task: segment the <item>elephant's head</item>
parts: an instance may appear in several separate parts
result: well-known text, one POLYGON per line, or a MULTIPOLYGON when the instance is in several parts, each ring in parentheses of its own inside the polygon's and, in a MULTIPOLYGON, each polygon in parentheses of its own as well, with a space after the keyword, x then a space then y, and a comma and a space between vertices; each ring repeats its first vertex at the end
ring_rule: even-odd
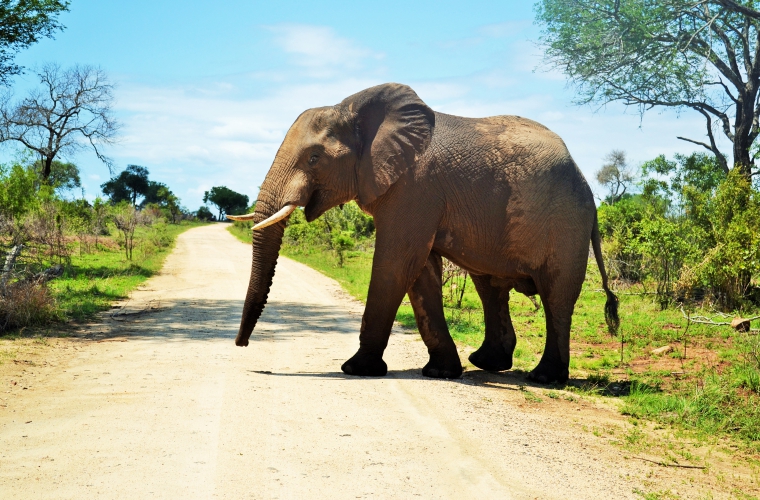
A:
POLYGON ((304 207, 306 219, 311 222, 332 207, 356 199, 362 207, 368 207, 386 192, 425 150, 431 138, 435 120, 433 111, 421 101, 412 88, 397 84, 384 84, 352 95, 336 106, 310 109, 299 116, 288 132, 261 187, 254 213, 234 219, 254 221, 252 269, 236 345, 247 346, 251 334, 264 307, 271 285, 287 219, 296 207, 304 207))

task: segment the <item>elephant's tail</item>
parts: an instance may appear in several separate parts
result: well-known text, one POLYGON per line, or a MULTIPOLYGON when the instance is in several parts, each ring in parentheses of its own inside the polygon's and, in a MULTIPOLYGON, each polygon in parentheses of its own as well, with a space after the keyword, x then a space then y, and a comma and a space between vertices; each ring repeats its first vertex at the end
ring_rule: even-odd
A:
POLYGON ((595 211, 591 240, 595 257, 602 279, 602 285, 607 297, 605 308, 605 317, 608 328, 611 335, 616 335, 620 324, 618 313, 619 298, 611 291, 608 285, 608 279, 603 260, 601 249, 601 237, 598 224, 597 215, 595 211))

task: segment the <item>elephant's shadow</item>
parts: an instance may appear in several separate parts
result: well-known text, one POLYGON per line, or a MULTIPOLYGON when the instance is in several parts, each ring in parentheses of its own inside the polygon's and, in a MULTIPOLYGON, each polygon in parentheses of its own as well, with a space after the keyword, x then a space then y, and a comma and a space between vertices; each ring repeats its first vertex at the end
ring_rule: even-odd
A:
MULTIPOLYGON (((585 392, 593 392, 599 395, 619 397, 627 395, 630 391, 630 382, 626 381, 609 382, 601 384, 593 379, 571 378, 564 384, 539 384, 527 379, 528 372, 523 370, 513 370, 502 372, 492 372, 476 369, 465 371, 461 378, 448 380, 428 378, 423 376, 420 368, 410 368, 402 370, 389 370, 385 378, 409 380, 413 379, 427 381, 431 383, 447 383, 469 385, 516 391, 523 391, 527 388, 548 389, 578 389, 585 392)), ((249 372, 274 377, 293 377, 335 379, 359 382, 373 379, 373 377, 365 377, 349 375, 339 371, 327 372, 279 372, 255 370, 248 370, 249 372)))

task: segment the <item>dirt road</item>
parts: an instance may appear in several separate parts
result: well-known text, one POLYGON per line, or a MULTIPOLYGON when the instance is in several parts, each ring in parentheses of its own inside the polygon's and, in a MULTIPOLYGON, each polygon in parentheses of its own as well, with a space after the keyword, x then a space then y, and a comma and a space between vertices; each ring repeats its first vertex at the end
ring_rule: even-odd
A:
MULTIPOLYGON (((0 409, 0 499, 163 498, 296 499, 391 498, 470 499, 635 498, 634 490, 663 474, 663 468, 623 457, 623 452, 582 427, 615 428, 623 421, 613 412, 561 397, 534 403, 517 376, 468 371, 460 381, 441 381, 422 378, 419 371, 426 361, 426 351, 417 333, 395 331, 385 355, 390 375, 380 379, 348 377, 339 372, 341 363, 356 351, 362 306, 346 296, 335 282, 298 263, 281 258, 267 306, 247 349, 233 346, 250 267, 250 249, 230 236, 221 224, 193 229, 181 235, 162 273, 133 294, 127 305, 82 332, 84 338, 54 343, 55 358, 48 364, 30 364, 13 381, 5 380, 0 409)), ((684 482, 693 472, 667 470, 669 481, 684 482)))

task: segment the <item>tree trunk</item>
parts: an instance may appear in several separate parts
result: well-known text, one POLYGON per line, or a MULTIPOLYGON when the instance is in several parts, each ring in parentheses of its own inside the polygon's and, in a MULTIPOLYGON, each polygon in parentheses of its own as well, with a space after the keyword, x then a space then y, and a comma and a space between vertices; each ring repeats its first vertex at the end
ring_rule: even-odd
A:
POLYGON ((47 157, 43 159, 42 179, 46 185, 51 174, 52 168, 53 157, 47 157))
POLYGON ((734 169, 751 182, 751 178, 753 162, 750 152, 750 148, 752 147, 753 137, 752 131, 755 119, 755 113, 754 104, 756 100, 758 91, 755 85, 750 82, 744 89, 746 93, 740 93, 737 100, 733 144, 734 169))

